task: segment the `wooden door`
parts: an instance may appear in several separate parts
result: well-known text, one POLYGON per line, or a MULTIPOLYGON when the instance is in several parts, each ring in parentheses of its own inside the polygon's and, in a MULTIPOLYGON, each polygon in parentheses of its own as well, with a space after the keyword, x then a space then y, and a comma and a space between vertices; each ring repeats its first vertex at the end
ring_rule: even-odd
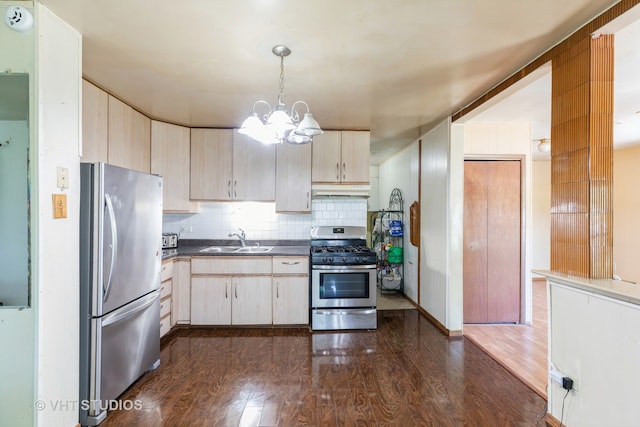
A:
POLYGON ((463 263, 464 299, 464 323, 515 323, 520 322, 521 273, 521 206, 520 161, 465 161, 464 196, 464 259, 463 263))

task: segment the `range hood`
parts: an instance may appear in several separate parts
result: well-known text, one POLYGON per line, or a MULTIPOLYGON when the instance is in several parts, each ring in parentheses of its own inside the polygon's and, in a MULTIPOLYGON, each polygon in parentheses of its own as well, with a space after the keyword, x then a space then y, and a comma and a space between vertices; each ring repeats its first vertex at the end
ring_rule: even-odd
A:
POLYGON ((312 197, 316 198, 325 197, 357 197, 368 198, 371 189, 370 185, 327 184, 312 184, 312 197))

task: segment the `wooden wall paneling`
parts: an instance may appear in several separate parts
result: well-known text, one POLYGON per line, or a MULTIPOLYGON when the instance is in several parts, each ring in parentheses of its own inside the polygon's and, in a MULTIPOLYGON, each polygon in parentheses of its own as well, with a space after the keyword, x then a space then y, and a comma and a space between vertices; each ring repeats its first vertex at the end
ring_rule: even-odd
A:
POLYGON ((552 195, 551 208, 552 220, 551 269, 581 277, 608 278, 612 276, 612 215, 611 198, 612 176, 613 64, 613 36, 604 35, 597 38, 585 37, 553 59, 552 108, 552 195))

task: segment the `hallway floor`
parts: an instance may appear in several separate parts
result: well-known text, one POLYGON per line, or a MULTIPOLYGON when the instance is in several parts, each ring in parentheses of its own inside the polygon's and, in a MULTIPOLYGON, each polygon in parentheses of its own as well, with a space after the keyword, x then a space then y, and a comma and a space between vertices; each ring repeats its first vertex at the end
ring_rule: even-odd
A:
POLYGON ((547 336, 547 294, 545 280, 533 280, 533 320, 532 325, 490 325, 464 324, 463 335, 479 346, 542 397, 547 399, 547 349, 548 345, 547 336))

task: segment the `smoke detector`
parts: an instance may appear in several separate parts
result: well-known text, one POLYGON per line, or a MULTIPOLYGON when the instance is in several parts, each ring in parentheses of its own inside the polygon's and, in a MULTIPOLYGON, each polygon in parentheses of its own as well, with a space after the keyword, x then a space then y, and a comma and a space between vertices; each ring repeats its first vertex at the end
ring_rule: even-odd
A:
POLYGON ((20 32, 25 32, 31 30, 33 26, 33 16, 28 10, 23 7, 19 6, 12 6, 7 9, 5 16, 5 20, 8 26, 13 29, 20 32))

